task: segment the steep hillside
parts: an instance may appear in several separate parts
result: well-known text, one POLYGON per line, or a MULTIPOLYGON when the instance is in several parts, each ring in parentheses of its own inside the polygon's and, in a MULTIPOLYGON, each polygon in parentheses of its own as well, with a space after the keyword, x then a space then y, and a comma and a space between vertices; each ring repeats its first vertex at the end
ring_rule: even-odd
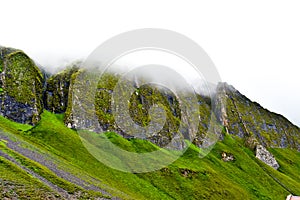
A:
MULTIPOLYGON (((166 151, 164 156, 171 157, 186 145, 190 144, 186 152, 174 162, 154 171, 142 173, 126 173, 109 167, 95 158, 88 150, 100 148, 103 141, 107 139, 113 144, 126 152, 139 153, 153 152, 159 150, 172 140, 179 127, 182 117, 180 100, 169 89, 156 87, 154 84, 140 85, 136 81, 130 82, 134 90, 128 101, 128 115, 133 120, 134 126, 147 127, 155 117, 149 114, 150 107, 158 103, 166 112, 166 122, 159 132, 141 137, 127 134, 117 123, 113 114, 111 98, 119 77, 115 74, 104 74, 96 85, 96 93, 91 95, 85 88, 94 83, 85 80, 94 74, 86 74, 76 63, 56 75, 46 76, 24 52, 15 49, 0 47, 0 199, 231 199, 284 199, 290 193, 300 196, 300 129, 281 116, 263 108, 257 103, 251 101, 230 85, 221 82, 218 86, 215 95, 212 99, 197 93, 197 113, 199 113, 198 130, 192 143, 173 143, 176 148, 166 151), (211 118, 215 116, 219 122, 217 129, 213 129, 220 139, 208 155, 202 159, 202 146, 205 141, 211 118), (89 138, 81 138, 77 129, 88 127, 89 138), (96 104, 96 110, 91 109, 90 104, 96 104), (95 114, 95 119, 89 119, 95 114), (76 109, 83 111, 78 113, 76 109)), ((126 162, 127 158, 116 154, 108 149, 103 149, 110 155, 106 159, 130 168, 135 168, 139 162, 126 162)), ((185 127, 181 138, 186 139, 190 127, 185 127)), ((161 157, 152 156, 151 163, 159 162, 161 157)), ((122 113, 119 118, 129 117, 122 113)), ((143 166, 147 168, 147 163, 143 166)))
MULTIPOLYGON (((34 127, 21 125, 11 122, 4 118, 0 118, 2 131, 0 135, 1 139, 0 151, 2 156, 0 165, 5 173, 1 175, 1 183, 5 184, 0 194, 9 197, 34 197, 46 195, 54 196, 58 199, 72 196, 85 198, 90 197, 102 197, 101 193, 107 197, 114 196, 124 199, 233 199, 283 199, 288 193, 300 194, 299 186, 300 155, 297 151, 286 149, 270 149, 279 161, 281 167, 277 171, 256 159, 254 153, 243 145, 243 141, 235 136, 226 135, 222 142, 218 142, 211 153, 203 159, 199 158, 199 149, 195 146, 191 146, 187 152, 176 162, 160 170, 148 173, 136 174, 126 173, 111 169, 98 161, 86 150, 76 132, 64 126, 62 115, 55 115, 45 111, 41 121, 34 127), (222 160, 222 152, 234 155, 234 160, 226 162, 222 160), (18 188, 15 193, 10 193, 6 190, 9 185, 14 188, 18 188), (29 184, 30 180, 39 184, 29 184)), ((113 143, 129 151, 140 151, 144 149, 152 148, 152 144, 138 139, 125 139, 109 131, 107 135, 113 143)))

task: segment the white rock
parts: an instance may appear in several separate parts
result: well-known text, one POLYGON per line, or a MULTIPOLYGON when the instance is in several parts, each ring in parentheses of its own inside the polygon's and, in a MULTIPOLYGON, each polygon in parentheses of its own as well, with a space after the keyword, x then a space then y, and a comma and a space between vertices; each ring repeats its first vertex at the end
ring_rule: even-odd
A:
POLYGON ((279 168, 279 164, 277 162, 275 158, 266 148, 261 145, 257 145, 256 150, 256 157, 260 160, 264 162, 266 164, 277 170, 279 168))

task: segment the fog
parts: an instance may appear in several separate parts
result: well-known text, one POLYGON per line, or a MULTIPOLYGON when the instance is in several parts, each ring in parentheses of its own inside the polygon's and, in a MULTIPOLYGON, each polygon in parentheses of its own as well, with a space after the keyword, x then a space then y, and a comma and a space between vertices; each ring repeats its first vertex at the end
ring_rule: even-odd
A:
POLYGON ((134 29, 151 27, 169 29, 183 34, 195 41, 206 51, 215 64, 223 80, 229 83, 252 100, 258 102, 269 110, 282 114, 294 123, 300 126, 300 109, 299 105, 300 99, 300 81, 299 77, 300 67, 299 53, 300 49, 300 23, 299 1, 291 1, 281 2, 255 0, 250 2, 232 1, 204 1, 176 2, 170 0, 145 2, 134 0, 129 2, 112 0, 108 2, 96 1, 50 1, 46 2, 34 1, 12 1, 1 1, 1 19, 0 45, 22 49, 38 63, 52 72, 72 61, 85 58, 99 45, 104 41, 115 35, 134 29))

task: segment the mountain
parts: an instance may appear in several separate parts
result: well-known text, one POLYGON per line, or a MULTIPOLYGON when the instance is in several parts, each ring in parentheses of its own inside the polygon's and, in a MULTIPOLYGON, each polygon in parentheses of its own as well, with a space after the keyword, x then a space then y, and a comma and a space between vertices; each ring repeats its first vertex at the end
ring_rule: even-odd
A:
MULTIPOLYGON (((152 105, 159 103, 166 112, 166 122, 158 133, 146 136, 143 140, 128 134, 118 126, 111 109, 111 96, 118 79, 117 74, 106 74, 97 82, 97 94, 91 99, 88 93, 78 96, 77 90, 91 83, 80 81, 85 75, 85 71, 79 68, 80 63, 75 62, 59 73, 49 76, 34 63, 24 52, 10 48, 0 47, 0 104, 0 199, 198 199, 283 199, 289 194, 300 194, 300 161, 299 128, 280 115, 269 111, 249 99, 227 83, 219 83, 212 99, 197 93, 200 118, 196 134, 192 143, 181 157, 171 164, 155 171, 144 173, 127 173, 110 168, 95 158, 86 148, 76 129, 86 127, 106 132, 97 136, 101 139, 104 135, 115 145, 126 151, 140 153, 151 152, 166 146, 171 140, 180 125, 181 114, 179 101, 171 91, 148 85, 139 86, 138 81, 130 82, 134 88, 134 92, 129 101, 129 114, 136 125, 146 128, 151 122, 148 111, 152 105), (213 129, 220 139, 206 157, 200 158, 201 148, 206 142, 206 137, 211 118, 215 116, 220 128, 213 129), (96 120, 101 125, 98 127, 91 126, 94 122, 88 119, 92 113, 87 109, 79 115, 74 110, 94 102, 96 106, 96 120)), ((174 151, 185 148, 185 144, 181 142, 173 142, 174 151)), ((182 137, 186 138, 190 127, 185 127, 182 137)), ((118 161, 119 157, 111 153, 109 159, 118 161)), ((127 163, 129 168, 134 168, 137 163, 127 163)), ((92 141, 89 145, 96 145, 92 141)))

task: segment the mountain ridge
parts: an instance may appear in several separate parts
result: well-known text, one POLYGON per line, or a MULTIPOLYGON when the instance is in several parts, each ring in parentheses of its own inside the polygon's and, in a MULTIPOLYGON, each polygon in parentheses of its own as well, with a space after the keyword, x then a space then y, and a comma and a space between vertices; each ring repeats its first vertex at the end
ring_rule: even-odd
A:
MULTIPOLYGON (((74 116, 73 110, 74 90, 78 85, 73 86, 75 81, 84 71, 79 66, 78 62, 71 64, 61 72, 51 75, 40 69, 24 52, 9 48, 0 47, 0 102, 2 106, 0 110, 0 168, 21 175, 19 180, 11 173, 0 173, 0 197, 18 198, 26 196, 53 199, 104 199, 108 198, 121 199, 187 199, 275 199, 282 198, 290 193, 300 193, 299 187, 300 152, 299 128, 283 116, 269 111, 251 100, 227 83, 219 83, 212 99, 197 93, 200 117, 198 130, 192 143, 183 156, 172 164, 154 172, 135 174, 124 173, 111 169, 95 159, 83 146, 76 130, 79 126, 86 127, 91 121, 79 121, 84 116, 74 116), (199 159, 199 153, 205 140, 210 121, 215 116, 222 129, 216 129, 220 139, 210 153, 203 159, 199 159), (31 185, 23 177, 37 183, 36 187, 31 185), (17 189, 15 193, 9 194, 9 188, 17 189), (28 173, 35 177, 28 178, 28 173)), ((135 87, 135 91, 130 100, 129 114, 138 126, 147 126, 150 121, 147 110, 155 103, 160 102, 167 114, 166 124, 159 133, 143 140, 129 135, 118 127, 114 120, 111 109, 111 94, 118 77, 112 73, 101 78, 97 86, 97 94, 95 99, 98 127, 115 145, 132 152, 147 152, 164 147, 172 137, 172 132, 176 131, 181 118, 179 104, 176 96, 169 92, 151 89, 150 85, 135 87)), ((182 143, 174 143, 177 150, 185 147, 182 143)), ((112 154, 112 159, 119 159, 112 154)))
MULTIPOLYGON (((1 67, 1 88, 0 99, 2 106, 0 113, 4 116, 17 122, 32 124, 36 124, 43 109, 49 110, 54 113, 66 113, 65 120, 65 124, 69 127, 76 128, 76 123, 88 124, 91 123, 82 121, 82 117, 75 119, 72 111, 73 103, 73 89, 75 81, 79 77, 84 75, 85 71, 80 69, 81 62, 76 62, 71 64, 64 70, 56 74, 50 75, 46 75, 45 71, 39 70, 38 66, 23 52, 16 49, 1 47, 0 61, 1 67), (35 70, 24 76, 21 67, 35 70), (35 99, 28 100, 28 92, 25 96, 24 90, 30 91, 35 99), (5 86, 8 80, 11 80, 10 84, 15 86, 11 88, 5 86), (9 59, 18 60, 14 63, 10 64, 9 59), (19 53, 24 57, 18 61, 19 53), (28 82, 28 79, 33 80, 33 82, 28 82), (30 60, 27 64, 26 59, 30 60), (15 83, 21 83, 21 86, 15 83)), ((245 139, 249 146, 254 146, 258 143, 266 147, 294 148, 300 151, 299 128, 282 115, 269 111, 256 102, 252 102, 249 98, 242 94, 232 86, 226 83, 219 83, 210 101, 205 100, 207 97, 197 94, 200 116, 198 131, 193 142, 199 146, 204 142, 206 133, 208 129, 212 114, 216 116, 219 122, 224 128, 226 134, 233 134, 245 139), (251 145, 249 141, 255 142, 251 145)), ((153 97, 164 103, 165 108, 168 112, 167 124, 164 128, 159 137, 150 139, 158 145, 161 146, 171 140, 169 133, 174 132, 178 126, 177 121, 181 119, 179 104, 176 97, 169 94, 159 97, 160 92, 153 94, 153 90, 149 96, 149 89, 135 86, 140 92, 133 95, 132 104, 134 105, 130 111, 131 115, 136 123, 144 126, 149 123, 149 118, 145 111, 149 109, 151 104, 155 103, 153 97), (161 140, 161 136, 166 137, 165 141, 161 140), (165 97, 168 101, 164 101, 165 97)), ((99 91, 96 96, 96 111, 101 128, 104 132, 109 129, 118 132, 125 137, 126 134, 115 123, 114 117, 111 112, 111 95, 118 78, 113 75, 108 74, 100 79, 97 87, 99 91)), ((223 133, 219 131, 218 133, 222 139, 223 133)), ((78 83, 76 87, 81 87, 78 83)))

